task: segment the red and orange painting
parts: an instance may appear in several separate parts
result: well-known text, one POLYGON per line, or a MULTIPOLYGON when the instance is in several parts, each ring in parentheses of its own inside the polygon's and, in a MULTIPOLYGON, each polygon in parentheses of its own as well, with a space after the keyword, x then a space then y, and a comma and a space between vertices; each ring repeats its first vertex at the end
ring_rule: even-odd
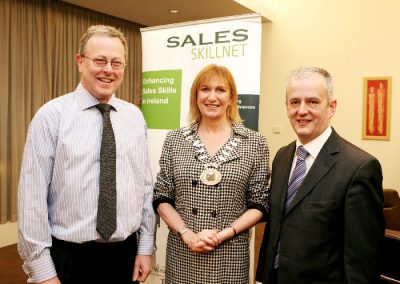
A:
POLYGON ((386 140, 390 140, 390 121, 391 99, 391 77, 366 77, 364 80, 364 95, 363 124, 363 139, 386 140))

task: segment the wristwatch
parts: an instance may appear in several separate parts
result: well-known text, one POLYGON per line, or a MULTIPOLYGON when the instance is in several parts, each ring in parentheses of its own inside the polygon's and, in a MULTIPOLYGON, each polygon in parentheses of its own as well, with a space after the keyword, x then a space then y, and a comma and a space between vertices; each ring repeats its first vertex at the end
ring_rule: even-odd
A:
POLYGON ((181 227, 178 231, 179 232, 177 232, 180 237, 187 231, 190 229, 185 225, 181 227))

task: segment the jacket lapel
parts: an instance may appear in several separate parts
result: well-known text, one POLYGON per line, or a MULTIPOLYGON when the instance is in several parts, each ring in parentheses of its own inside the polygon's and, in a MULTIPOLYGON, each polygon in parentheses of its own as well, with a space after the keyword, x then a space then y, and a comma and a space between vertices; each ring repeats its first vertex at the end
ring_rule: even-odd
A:
MULTIPOLYGON (((228 154, 226 155, 222 155, 222 151, 223 151, 227 152, 226 149, 222 149, 217 153, 218 157, 218 159, 221 165, 227 163, 240 157, 241 156, 239 150, 238 152, 238 148, 242 142, 243 141, 236 141, 237 144, 238 142, 238 146, 234 147, 232 151, 228 154)), ((225 146, 224 148, 226 148, 225 146)))
MULTIPOLYGON (((217 159, 219 165, 229 162, 238 158, 241 156, 241 152, 239 150, 241 146, 242 140, 247 138, 249 136, 248 131, 241 122, 236 122, 232 124, 233 135, 225 145, 216 153, 216 157, 210 158, 210 160, 217 159)), ((204 147, 205 146, 199 147, 195 145, 201 142, 196 133, 197 133, 198 123, 194 123, 190 125, 182 128, 181 132, 187 142, 193 147, 196 154, 202 159, 202 156, 209 158, 204 147)))
MULTIPOLYGON (((339 137, 336 132, 332 128, 332 134, 322 148, 312 166, 306 176, 304 180, 286 213, 287 214, 302 200, 312 191, 316 184, 318 184, 320 180, 324 178, 325 176, 331 169, 336 163, 336 159, 333 155, 339 152, 340 148, 339 143, 339 137)), ((288 181, 288 179, 285 180, 288 181)))
POLYGON ((288 186, 288 182, 289 178, 294 155, 296 147, 296 142, 292 142, 294 143, 289 144, 287 148, 283 151, 281 159, 277 164, 277 166, 273 168, 273 172, 276 171, 277 173, 277 178, 274 182, 274 188, 278 189, 273 194, 277 194, 276 199, 274 199, 279 201, 279 208, 278 208, 280 217, 283 213, 286 199, 286 194, 288 186))
POLYGON ((241 156, 240 147, 242 147, 243 139, 247 139, 248 135, 248 131, 244 126, 242 123, 236 122, 232 125, 233 136, 234 137, 230 138, 226 145, 223 146, 217 153, 218 159, 221 165, 225 163, 227 163, 240 157, 241 156))

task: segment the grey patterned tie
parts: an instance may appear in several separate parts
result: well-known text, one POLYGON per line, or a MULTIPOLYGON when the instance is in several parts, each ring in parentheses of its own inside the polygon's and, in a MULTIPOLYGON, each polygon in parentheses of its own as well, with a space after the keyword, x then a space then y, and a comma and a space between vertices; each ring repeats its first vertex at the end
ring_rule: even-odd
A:
MULTIPOLYGON (((303 181, 306 175, 306 165, 305 160, 309 153, 303 146, 299 146, 296 153, 297 157, 296 164, 289 182, 286 197, 284 212, 283 214, 285 215, 288 209, 303 181)), ((274 261, 274 268, 278 268, 279 264, 280 241, 279 241, 274 261)))
POLYGON ((102 113, 103 121, 103 130, 100 157, 100 176, 99 185, 100 189, 98 202, 97 221, 97 225, 96 229, 104 240, 108 240, 115 231, 116 229, 116 149, 114 133, 110 119, 110 112, 111 106, 108 104, 99 104, 95 106, 102 113))

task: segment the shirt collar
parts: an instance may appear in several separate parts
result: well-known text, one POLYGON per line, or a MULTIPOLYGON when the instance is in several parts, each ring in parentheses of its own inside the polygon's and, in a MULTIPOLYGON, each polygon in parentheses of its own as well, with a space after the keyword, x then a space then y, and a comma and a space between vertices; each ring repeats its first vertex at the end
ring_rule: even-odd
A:
POLYGON ((314 159, 316 158, 323 146, 328 139, 332 132, 332 130, 331 126, 328 126, 323 133, 322 133, 316 138, 310 142, 308 143, 303 145, 299 140, 298 138, 296 141, 296 149, 301 145, 305 146, 304 147, 310 154, 314 159))
MULTIPOLYGON (((81 82, 80 82, 77 87, 75 91, 75 97, 79 106, 81 110, 85 110, 91 108, 100 103, 97 99, 88 92, 83 86, 81 82)), ((108 102, 115 110, 118 110, 119 104, 118 100, 115 96, 115 94, 114 93, 108 102)))

